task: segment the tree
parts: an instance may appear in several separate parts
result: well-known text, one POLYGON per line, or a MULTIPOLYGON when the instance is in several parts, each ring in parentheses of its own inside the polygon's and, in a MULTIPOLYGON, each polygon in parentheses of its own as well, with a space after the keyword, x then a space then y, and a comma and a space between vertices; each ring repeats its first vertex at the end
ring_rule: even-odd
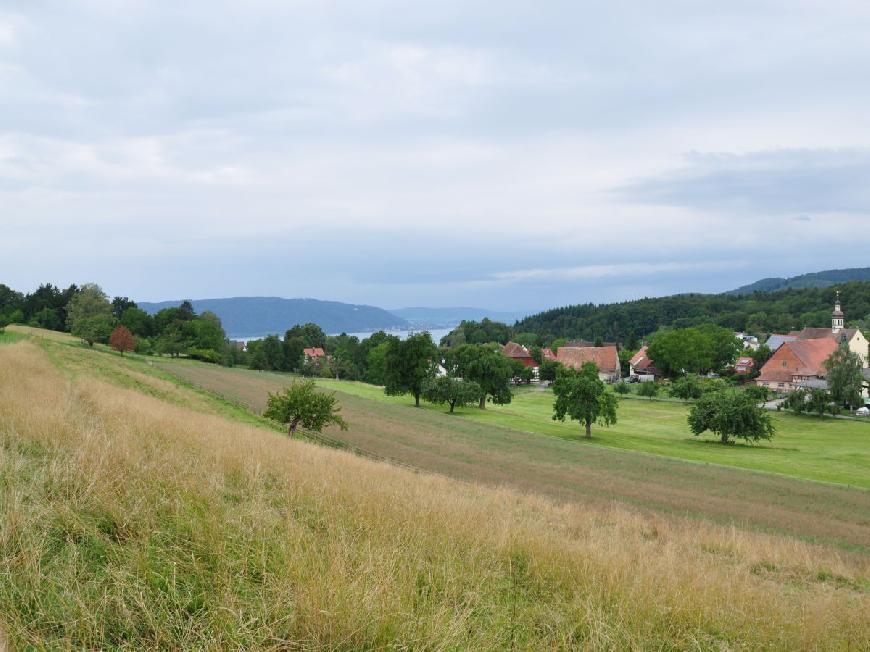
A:
POLYGON ((262 349, 265 362, 265 370, 279 371, 283 369, 285 359, 282 341, 275 335, 270 335, 262 339, 262 349))
POLYGON ((120 323, 129 329, 136 337, 150 337, 153 333, 153 319, 148 313, 136 306, 125 309, 120 318, 120 323))
POLYGON ((85 284, 81 289, 70 301, 67 308, 68 321, 71 333, 85 341, 90 346, 99 341, 105 341, 112 329, 112 319, 111 306, 105 294, 97 284, 85 284))
POLYGON ((385 393, 389 395, 399 395, 410 393, 414 396, 415 406, 419 407, 422 390, 425 382, 434 376, 434 370, 433 363, 437 356, 438 351, 428 332, 411 334, 406 340, 390 340, 385 353, 384 366, 385 393))
POLYGON ((135 348, 135 341, 132 333, 124 325, 117 325, 109 337, 109 346, 117 351, 123 356, 125 351, 133 351, 135 348))
POLYGON ((699 399, 704 392, 697 376, 693 374, 688 374, 677 379, 671 386, 669 392, 671 396, 687 401, 691 399, 699 399))
POLYGON ((481 390, 480 386, 475 382, 447 376, 442 376, 437 378, 427 380, 423 387, 422 397, 427 401, 438 404, 447 404, 449 408, 449 413, 453 414, 455 406, 462 407, 478 400, 481 390))
POLYGON ((511 381, 514 376, 514 368, 511 360, 503 355, 498 345, 484 345, 466 344, 449 351, 446 362, 452 374, 477 383, 481 389, 481 394, 479 398, 479 408, 484 410, 487 399, 496 404, 507 404, 511 402, 512 396, 510 387, 511 381))
POLYGON ((653 397, 657 396, 659 390, 659 386, 654 382, 643 382, 638 386, 637 393, 639 396, 648 397, 651 401, 653 397))
POLYGON ((625 395, 629 394, 631 390, 628 384, 624 381, 620 381, 614 385, 614 389, 618 394, 625 395))
POLYGON ((317 392, 313 380, 294 381, 284 391, 269 395, 266 409, 263 416, 288 426, 288 434, 292 438, 300 425, 308 431, 319 432, 328 425, 336 425, 345 431, 349 426, 340 415, 340 408, 334 393, 317 392))
POLYGON ((303 338, 297 335, 292 335, 290 331, 286 331, 282 344, 284 356, 284 361, 283 368, 288 371, 298 371, 301 367, 304 361, 304 350, 305 346, 303 338))
POLYGON ((557 378, 558 371, 562 365, 554 360, 544 360, 539 367, 539 380, 544 381, 553 381, 557 378))
POLYGON ((593 422, 606 426, 617 423, 617 399, 612 393, 608 392, 604 382, 599 379, 597 368, 594 363, 586 363, 579 372, 566 368, 561 369, 553 387, 555 396, 553 419, 563 421, 568 417, 585 425, 585 437, 591 438, 591 426, 593 422))
POLYGON ((692 406, 688 418, 688 423, 694 435, 699 435, 709 430, 718 436, 722 444, 728 444, 731 438, 741 438, 746 440, 771 439, 776 432, 770 413, 758 406, 754 398, 739 390, 731 389, 704 395, 692 406))
POLYGON ((112 308, 112 314, 115 320, 121 320, 122 315, 128 310, 132 308, 137 308, 137 304, 133 301, 126 297, 114 297, 111 304, 112 308))
POLYGON ((296 324, 285 333, 285 339, 295 337, 301 337, 304 343, 304 347, 311 348, 326 348, 326 336, 320 326, 314 323, 307 323, 303 325, 296 324))
POLYGON ((859 355, 850 350, 847 344, 844 340, 825 362, 827 373, 826 379, 832 400, 841 406, 847 404, 851 410, 863 405, 862 395, 863 383, 862 361, 859 355))

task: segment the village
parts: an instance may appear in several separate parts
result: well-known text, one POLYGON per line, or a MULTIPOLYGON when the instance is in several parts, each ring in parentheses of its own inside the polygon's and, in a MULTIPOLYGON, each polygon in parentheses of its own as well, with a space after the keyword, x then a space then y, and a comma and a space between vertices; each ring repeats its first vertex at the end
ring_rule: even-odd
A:
MULTIPOLYGON (((733 333, 745 351, 734 360, 732 369, 735 376, 766 389, 777 395, 785 395, 798 390, 828 390, 826 363, 842 343, 859 357, 865 382, 863 392, 866 402, 870 404, 867 386, 870 382, 870 371, 867 339, 859 328, 845 328, 845 317, 838 295, 832 312, 830 328, 806 327, 798 331, 770 334, 764 343, 759 342, 758 337, 741 332, 733 333), (749 354, 763 347, 769 350, 770 356, 756 373, 756 358, 749 354)), ((648 346, 644 345, 630 358, 626 375, 620 362, 618 345, 611 343, 596 343, 584 341, 570 341, 554 350, 543 348, 538 361, 529 347, 510 341, 501 349, 505 356, 533 369, 535 380, 539 379, 540 361, 553 361, 578 371, 587 363, 594 363, 601 380, 608 383, 628 382, 635 383, 655 382, 664 376, 650 356, 648 346)))

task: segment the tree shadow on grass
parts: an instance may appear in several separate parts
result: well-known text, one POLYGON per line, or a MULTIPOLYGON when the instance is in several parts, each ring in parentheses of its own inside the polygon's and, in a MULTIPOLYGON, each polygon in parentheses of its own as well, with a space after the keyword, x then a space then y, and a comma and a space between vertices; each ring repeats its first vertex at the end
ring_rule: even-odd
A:
POLYGON ((686 438, 680 441, 697 445, 706 445, 718 447, 725 449, 767 450, 781 452, 785 451, 800 452, 800 448, 772 446, 760 443, 731 441, 727 444, 722 444, 720 440, 706 439, 702 439, 686 438))

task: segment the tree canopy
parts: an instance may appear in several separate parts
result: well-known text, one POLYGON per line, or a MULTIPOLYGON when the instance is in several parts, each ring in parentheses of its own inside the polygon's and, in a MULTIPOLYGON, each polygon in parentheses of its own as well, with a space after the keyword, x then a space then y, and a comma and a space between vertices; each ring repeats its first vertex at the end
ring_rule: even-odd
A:
POLYGON ((479 407, 484 410, 487 399, 496 404, 508 404, 512 401, 511 382, 515 372, 510 359, 503 355, 498 345, 466 344, 446 351, 445 362, 451 374, 477 383, 482 391, 479 397, 479 407))
POLYGON ((423 388, 423 397, 426 401, 438 404, 448 404, 450 414, 454 413, 454 408, 464 406, 478 401, 481 391, 480 386, 475 382, 447 376, 442 376, 437 378, 427 380, 423 388))
POLYGON ((425 382, 434 376, 434 365, 437 358, 438 351, 428 332, 411 334, 406 340, 388 340, 385 353, 384 366, 385 393, 389 395, 400 395, 410 393, 414 396, 415 405, 419 407, 421 394, 425 382))
POLYGON ((737 389, 730 389, 722 391, 709 393, 704 395, 691 407, 688 420, 691 431, 697 436, 709 430, 718 436, 722 444, 727 444, 734 438, 756 441, 760 439, 771 439, 775 433, 775 427, 769 412, 758 406, 756 400, 750 395, 737 389))
POLYGON ((852 352, 846 342, 841 342, 825 363, 827 373, 826 380, 832 400, 841 406, 848 405, 852 410, 863 405, 862 393, 864 380, 862 370, 863 365, 860 356, 856 353, 852 352))
POLYGON ((591 425, 596 422, 605 426, 616 424, 618 402, 614 394, 608 391, 606 385, 598 378, 598 370, 594 363, 585 363, 579 372, 569 368, 561 368, 553 386, 555 398, 553 419, 563 421, 568 417, 583 424, 586 438, 591 438, 591 425))
POLYGON ((85 341, 90 347, 96 342, 105 342, 111 333, 113 320, 111 306, 106 295, 98 285, 90 283, 82 286, 81 290, 72 297, 67 307, 67 317, 71 333, 85 341))
POLYGON ((294 381, 281 392, 269 394, 266 409, 263 416, 289 427, 288 434, 292 437, 300 426, 310 432, 321 432, 327 425, 335 425, 346 431, 349 426, 339 413, 340 408, 334 393, 318 392, 314 381, 310 380, 294 381))

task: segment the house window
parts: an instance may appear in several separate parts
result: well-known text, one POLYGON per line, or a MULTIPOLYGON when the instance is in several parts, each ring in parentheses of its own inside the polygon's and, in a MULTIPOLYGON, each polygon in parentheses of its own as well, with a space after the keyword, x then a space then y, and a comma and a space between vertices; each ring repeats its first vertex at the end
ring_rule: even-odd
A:
POLYGON ((786 368, 788 366, 788 362, 787 360, 783 360, 782 365, 783 368, 786 368))
POLYGON ((784 387, 784 383, 778 383, 778 387, 780 388, 784 387))

